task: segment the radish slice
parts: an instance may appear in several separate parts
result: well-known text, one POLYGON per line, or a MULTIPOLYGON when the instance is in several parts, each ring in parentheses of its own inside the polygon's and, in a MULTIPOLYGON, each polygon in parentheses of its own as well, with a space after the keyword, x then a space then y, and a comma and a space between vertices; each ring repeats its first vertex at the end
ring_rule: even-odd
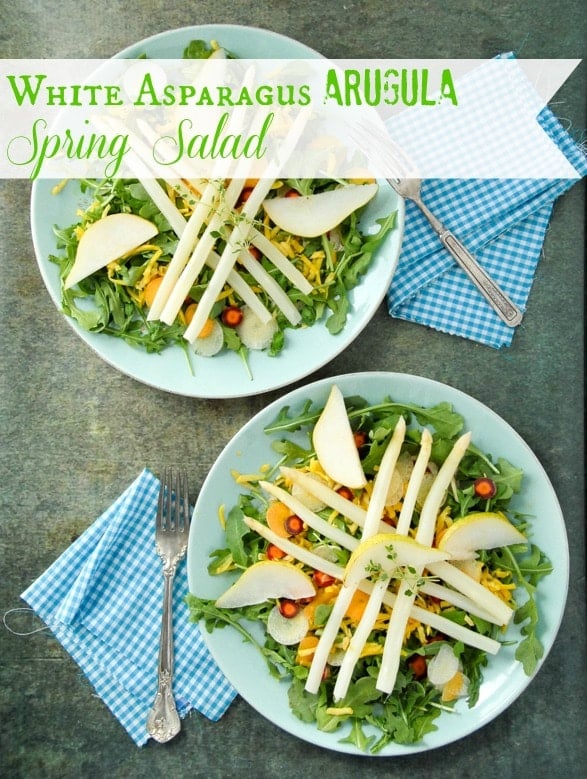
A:
POLYGON ((194 340, 191 345, 195 353, 203 357, 211 357, 215 355, 222 349, 224 341, 224 336, 222 328, 218 322, 214 319, 212 327, 212 331, 207 337, 199 337, 194 340))
POLYGON ((309 630, 309 621, 307 616, 302 612, 291 618, 284 617, 279 610, 278 606, 275 606, 269 614, 267 624, 267 631, 272 638, 279 643, 286 646, 298 644, 302 640, 309 630))
POLYGON ((315 237, 326 233, 337 226, 349 215, 366 204, 374 197, 378 190, 378 184, 359 185, 351 184, 340 188, 310 195, 292 198, 282 197, 265 200, 263 206, 270 219, 279 227, 294 235, 305 237, 315 237))
POLYGON ((244 306, 242 310, 243 317, 236 330, 244 346, 253 350, 262 350, 269 347, 273 337, 278 328, 277 323, 274 318, 264 323, 250 307, 244 306))
POLYGON ((65 288, 67 289, 113 261, 118 259, 152 238, 158 233, 158 228, 151 222, 137 215, 128 213, 119 213, 106 216, 91 224, 81 236, 78 246, 75 261, 65 281, 65 288))
POLYGON ((443 685, 451 679, 452 679, 459 669, 459 662, 451 647, 447 644, 442 644, 437 654, 430 659, 428 663, 427 675, 430 682, 435 685, 443 685))

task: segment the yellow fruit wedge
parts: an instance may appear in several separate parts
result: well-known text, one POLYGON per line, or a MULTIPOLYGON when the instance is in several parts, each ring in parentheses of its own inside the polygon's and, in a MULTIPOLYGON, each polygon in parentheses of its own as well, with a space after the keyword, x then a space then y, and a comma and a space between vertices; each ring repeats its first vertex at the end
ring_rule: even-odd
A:
POLYGON ((500 547, 518 543, 525 543, 527 539, 504 515, 492 512, 477 512, 456 520, 443 534, 437 544, 438 548, 448 552, 453 560, 471 560, 477 557, 476 551, 500 547))
POLYGON ((216 600, 216 606, 222 608, 234 608, 261 603, 267 600, 275 598, 286 598, 292 600, 302 599, 315 596, 316 591, 310 577, 297 567, 287 562, 263 560, 256 563, 244 571, 241 577, 224 593, 216 600))
POLYGON ((312 439, 318 460, 325 473, 334 481, 353 489, 364 487, 366 481, 348 417, 343 396, 339 388, 333 384, 325 406, 314 428, 312 439))
POLYGON ((315 237, 326 233, 338 225, 349 215, 369 202, 378 191, 378 184, 373 183, 365 185, 351 184, 332 190, 305 196, 272 198, 264 201, 263 206, 265 211, 274 223, 291 234, 306 237, 315 237))
POLYGON ((69 288, 109 263, 120 258, 126 254, 152 238, 158 233, 158 228, 151 222, 139 216, 129 213, 119 213, 106 216, 91 224, 81 236, 78 246, 75 261, 65 282, 65 289, 69 288))
POLYGON ((363 579, 371 575, 377 578, 377 573, 390 575, 400 567, 409 567, 418 570, 432 563, 446 560, 451 556, 445 551, 422 545, 410 537, 392 533, 379 533, 362 542, 353 552, 346 566, 344 584, 350 586, 357 585, 363 579))

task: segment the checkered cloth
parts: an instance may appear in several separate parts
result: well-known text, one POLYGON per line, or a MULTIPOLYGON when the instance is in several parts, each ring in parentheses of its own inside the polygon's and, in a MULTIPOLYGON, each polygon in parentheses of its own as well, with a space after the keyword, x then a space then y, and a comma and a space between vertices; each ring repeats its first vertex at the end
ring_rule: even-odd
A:
MULTIPOLYGON (((146 719, 156 693, 158 654, 162 609, 162 563, 155 551, 154 534, 159 482, 147 469, 132 484, 22 595, 78 664, 99 695, 139 746, 147 742, 146 719)), ((197 625, 189 623, 185 597, 188 591, 186 559, 177 568, 174 590, 175 693, 179 714, 183 717, 193 708, 212 720, 219 720, 237 694, 211 658, 197 625)))
MULTIPOLYGON (((577 172, 577 179, 431 179, 424 181, 422 189, 423 200, 433 213, 465 244, 486 270, 521 309, 525 309, 555 200, 587 172, 587 158, 548 108, 542 108, 536 119, 577 172)), ((414 204, 408 201, 406 205, 406 226, 400 261, 387 297, 389 313, 394 317, 414 322, 498 348, 511 345, 514 330, 503 323, 441 244, 436 234, 414 204)))

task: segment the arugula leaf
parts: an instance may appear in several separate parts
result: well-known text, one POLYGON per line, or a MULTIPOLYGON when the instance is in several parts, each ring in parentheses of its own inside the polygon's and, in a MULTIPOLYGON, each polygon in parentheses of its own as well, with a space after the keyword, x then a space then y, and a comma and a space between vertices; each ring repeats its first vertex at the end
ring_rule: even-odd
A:
POLYGON ((250 531, 244 520, 243 513, 239 507, 233 507, 226 518, 225 532, 228 545, 234 561, 237 566, 246 567, 249 563, 249 556, 245 548, 243 541, 244 536, 250 531))
POLYGON ((339 740, 339 743, 349 743, 355 746, 360 750, 364 752, 369 751, 369 748, 374 741, 376 737, 374 734, 367 737, 364 733, 361 720, 358 718, 351 718, 351 729, 346 737, 339 740))
POLYGON ((515 654, 516 659, 521 662, 525 673, 529 676, 533 675, 545 651, 537 633, 539 622, 539 616, 535 596, 536 587, 541 578, 550 574, 553 569, 551 563, 543 552, 535 545, 530 545, 528 552, 517 557, 512 548, 506 547, 493 551, 494 559, 497 566, 510 571, 517 586, 525 590, 527 595, 527 600, 514 611, 514 623, 521 625, 520 632, 524 637, 518 644, 515 654))
POLYGON ((304 722, 310 723, 316 721, 316 712, 318 705, 319 695, 310 693, 305 690, 304 681, 300 679, 294 679, 291 684, 288 690, 288 699, 290 708, 293 714, 299 719, 304 722))

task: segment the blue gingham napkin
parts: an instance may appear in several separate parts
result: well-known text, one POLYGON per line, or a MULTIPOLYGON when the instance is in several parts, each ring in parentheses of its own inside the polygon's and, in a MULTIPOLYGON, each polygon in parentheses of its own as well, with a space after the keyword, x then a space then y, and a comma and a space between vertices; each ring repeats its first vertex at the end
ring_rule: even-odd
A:
MULTIPOLYGON (((155 551, 154 534, 159 482, 150 471, 144 470, 129 487, 22 595, 78 664, 99 695, 138 746, 147 742, 146 719, 155 695, 163 588, 162 563, 155 551)), ((188 591, 185 557, 177 569, 174 587, 175 695, 180 716, 184 716, 193 708, 212 720, 218 720, 229 706, 236 694, 211 657, 196 625, 189 622, 185 597, 188 591)))
MULTIPOLYGON (((487 271, 521 309, 525 310, 555 200, 575 183, 577 179, 430 179, 423 182, 422 195, 425 203, 463 242, 487 271)), ((444 248, 424 217, 413 203, 407 201, 405 234, 399 264, 387 296, 389 313, 394 317, 418 323, 497 348, 511 345, 514 330, 501 321, 444 248)), ((538 122, 576 170, 578 179, 587 173, 587 158, 548 108, 543 108, 534 121, 538 122)))

